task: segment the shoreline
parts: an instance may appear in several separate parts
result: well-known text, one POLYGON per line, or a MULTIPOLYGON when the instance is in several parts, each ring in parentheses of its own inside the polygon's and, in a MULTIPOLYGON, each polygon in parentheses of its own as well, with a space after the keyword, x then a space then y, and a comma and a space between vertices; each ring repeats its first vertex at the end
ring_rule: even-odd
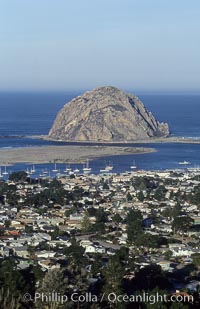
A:
MULTIPOLYGON (((83 141, 63 140, 53 139, 48 137, 48 135, 13 135, 9 136, 5 135, 4 136, 0 136, 0 139, 4 139, 11 138, 9 139, 15 138, 19 138, 23 139, 26 138, 33 139, 37 139, 52 142, 56 142, 61 144, 62 146, 63 142, 66 145, 76 145, 80 146, 80 144, 84 146, 84 145, 88 146, 89 145, 101 145, 99 146, 105 145, 105 146, 118 144, 127 147, 124 145, 129 144, 144 144, 165 143, 175 143, 196 144, 200 144, 200 138, 198 137, 191 137, 171 136, 165 137, 151 138, 146 140, 142 139, 141 140, 115 141, 83 141)), ((51 145, 46 145, 49 146, 51 145)))
POLYGON ((27 147, 11 148, 7 149, 3 148, 0 149, 0 165, 6 165, 20 163, 32 163, 36 164, 53 163, 85 163, 87 159, 91 160, 95 158, 107 156, 124 155, 129 155, 142 154, 156 152, 155 148, 139 147, 133 147, 111 146, 93 146, 67 145, 63 146, 43 146, 27 147))
POLYGON ((64 143, 75 144, 73 145, 79 144, 77 145, 84 144, 90 144, 105 145, 105 146, 109 144, 112 145, 119 144, 123 145, 130 144, 144 144, 163 143, 177 143, 196 144, 200 144, 200 138, 192 138, 184 137, 170 136, 165 138, 163 137, 154 138, 146 140, 142 140, 122 141, 82 141, 62 140, 58 140, 50 138, 46 135, 35 135, 31 136, 26 136, 30 138, 43 140, 48 141, 64 143))

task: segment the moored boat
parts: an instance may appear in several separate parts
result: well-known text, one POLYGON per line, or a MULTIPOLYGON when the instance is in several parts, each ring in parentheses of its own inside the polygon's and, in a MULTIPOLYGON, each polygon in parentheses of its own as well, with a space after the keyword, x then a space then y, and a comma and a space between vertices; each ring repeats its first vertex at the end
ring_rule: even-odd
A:
POLYGON ((181 161, 180 160, 179 165, 187 165, 192 164, 190 162, 186 161, 181 161))

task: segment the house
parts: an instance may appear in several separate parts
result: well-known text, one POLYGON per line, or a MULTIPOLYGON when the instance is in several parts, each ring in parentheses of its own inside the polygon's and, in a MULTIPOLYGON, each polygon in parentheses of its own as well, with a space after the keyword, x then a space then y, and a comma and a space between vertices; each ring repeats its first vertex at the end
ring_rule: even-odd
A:
POLYGON ((26 258, 30 257, 29 256, 29 254, 26 246, 17 246, 19 247, 14 247, 12 248, 13 254, 19 257, 26 258))
POLYGON ((59 263, 55 263, 53 260, 49 259, 44 259, 46 260, 42 260, 38 261, 38 264, 43 268, 48 270, 53 269, 60 269, 60 265, 59 263))
POLYGON ((86 240, 86 238, 84 241, 84 239, 80 241, 80 245, 85 248, 92 245, 92 242, 90 240, 86 240))
POLYGON ((163 271, 169 271, 170 272, 173 268, 169 265, 171 265, 171 261, 166 260, 162 260, 156 263, 156 264, 160 266, 161 267, 163 271))
POLYGON ((106 249, 104 247, 96 245, 89 245, 85 247, 85 253, 101 253, 101 254, 106 252, 106 249))
POLYGON ((56 252, 43 250, 44 251, 40 251, 35 254, 37 257, 38 258, 53 258, 56 254, 56 252))
POLYGON ((84 215, 80 214, 74 213, 76 214, 71 214, 69 218, 70 221, 77 221, 81 222, 83 220, 83 216, 84 215))
POLYGON ((195 253, 195 249, 193 249, 190 247, 176 246, 178 247, 173 247, 169 250, 172 252, 172 256, 177 257, 185 256, 188 257, 195 253))

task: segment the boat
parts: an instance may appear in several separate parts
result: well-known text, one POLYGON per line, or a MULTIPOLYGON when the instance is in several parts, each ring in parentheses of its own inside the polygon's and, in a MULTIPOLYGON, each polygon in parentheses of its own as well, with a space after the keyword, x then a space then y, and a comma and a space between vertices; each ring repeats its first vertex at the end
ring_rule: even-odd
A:
POLYGON ((8 173, 5 165, 4 170, 5 171, 1 174, 5 175, 8 175, 8 173))
POLYGON ((72 171, 75 173, 79 173, 80 170, 77 168, 76 168, 72 171))
POLYGON ((55 162, 54 169, 52 171, 54 172, 58 172, 58 170, 55 162))
POLYGON ((135 161, 133 161, 133 165, 129 167, 132 169, 136 169, 137 167, 135 163, 135 161))
POLYGON ((31 173, 32 174, 36 172, 35 166, 33 165, 30 171, 31 173))
POLYGON ((71 172, 72 168, 71 170, 70 165, 66 166, 66 169, 63 171, 67 173, 71 172))
POLYGON ((190 162, 186 161, 181 161, 180 160, 179 165, 187 165, 192 164, 190 162))
POLYGON ((100 172, 105 173, 107 173, 113 170, 113 166, 110 162, 109 164, 104 167, 106 168, 100 169, 100 172))
POLYGON ((89 166, 89 161, 87 158, 87 162, 85 167, 83 167, 84 174, 85 173, 87 173, 91 171, 91 168, 89 166))
POLYGON ((110 171, 108 169, 104 168, 105 169, 100 169, 100 172, 103 173, 108 173, 110 171))
POLYGON ((113 166, 110 162, 107 166, 106 164, 105 170, 110 171, 113 169, 113 166))
POLYGON ((27 168, 25 172, 26 172, 27 175, 30 175, 31 173, 28 168, 27 168))
POLYGON ((112 171, 113 167, 111 166, 106 166, 104 169, 100 169, 100 172, 107 173, 112 171))

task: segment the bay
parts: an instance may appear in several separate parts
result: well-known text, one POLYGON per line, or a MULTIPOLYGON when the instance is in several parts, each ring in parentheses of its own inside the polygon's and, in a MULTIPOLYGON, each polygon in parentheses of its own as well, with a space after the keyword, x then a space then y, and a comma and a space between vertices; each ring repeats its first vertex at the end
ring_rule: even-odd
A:
MULTIPOLYGON (((0 148, 22 147, 26 147, 48 145, 55 145, 66 144, 62 143, 30 138, 29 135, 43 135, 48 134, 57 113, 65 103, 82 92, 77 90, 72 92, 52 93, 0 93, 0 148)), ((199 119, 200 109, 200 95, 187 94, 170 94, 142 94, 137 94, 146 106, 155 116, 160 121, 165 121, 169 123, 170 128, 172 135, 196 138, 200 138, 200 123, 199 119)), ((200 163, 200 145, 196 144, 181 144, 177 143, 159 144, 153 143, 147 145, 156 149, 156 153, 152 153, 137 155, 103 157, 93 160, 90 164, 93 171, 97 173, 102 168, 110 161, 113 165, 113 172, 123 172, 129 170, 134 160, 139 169, 153 170, 158 169, 173 169, 181 167, 179 162, 185 160, 191 163, 189 167, 197 167, 200 163)), ((28 168, 22 164, 17 164, 9 168, 10 171, 28 168)), ((53 166, 47 164, 38 166, 38 172, 47 167, 50 171, 53 166)), ((65 167, 62 163, 59 167, 61 172, 65 167)), ((136 145, 126 143, 125 146, 134 146, 136 145)), ((144 145, 138 144, 135 146, 142 146, 144 145)), ((81 165, 76 167, 81 168, 81 165)))

